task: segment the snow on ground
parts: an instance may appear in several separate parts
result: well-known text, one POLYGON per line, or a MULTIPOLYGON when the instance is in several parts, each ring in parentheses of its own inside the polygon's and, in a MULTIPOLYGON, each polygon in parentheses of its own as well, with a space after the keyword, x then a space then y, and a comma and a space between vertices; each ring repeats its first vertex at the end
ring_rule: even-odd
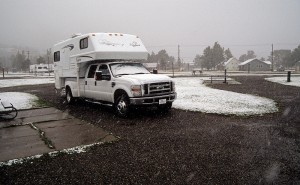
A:
MULTIPOLYGON (((238 93, 220 90, 207 87, 202 83, 204 79, 197 77, 192 78, 174 78, 176 84, 177 94, 178 96, 173 105, 174 108, 193 111, 198 111, 206 113, 212 113, 230 115, 237 115, 241 116, 248 115, 259 115, 267 113, 272 113, 278 111, 276 104, 273 100, 252 95, 238 93)), ((22 109, 29 108, 33 106, 36 99, 29 94, 25 95, 26 93, 22 94, 4 93, 0 93, 0 98, 5 99, 9 102, 13 103, 18 109, 22 109)), ((42 79, 18 79, 0 80, 0 88, 5 87, 23 85, 29 85, 50 83, 54 83, 54 78, 44 78, 42 79)))
MULTIPOLYGON (((39 98, 35 96, 27 93, 17 92, 3 92, 5 93, 0 93, 0 97, 1 101, 5 101, 13 104, 15 108, 19 110, 23 109, 27 109, 32 108, 36 106, 36 102, 38 99, 39 98)), ((0 106, 0 109, 2 109, 2 106, 0 106)))
POLYGON ((42 84, 55 83, 54 78, 29 78, 27 79, 8 79, 0 80, 0 88, 5 87, 17 86, 26 85, 31 85, 42 84))
MULTIPOLYGON (((26 73, 18 72, 12 73, 14 72, 10 72, 8 73, 4 73, 4 76, 7 77, 11 78, 12 77, 49 77, 49 73, 26 73)), ((54 77, 54 73, 50 73, 50 76, 54 77)), ((2 72, 1 74, 0 72, 1 77, 3 76, 2 72)))
POLYGON ((212 113, 230 115, 237 115, 241 116, 252 115, 259 115, 267 113, 272 113, 278 111, 276 104, 273 100, 265 98, 252 95, 244 94, 210 88, 201 83, 204 81, 199 78, 174 78, 176 85, 177 94, 178 98, 174 101, 173 106, 174 108, 192 111, 198 111, 206 113, 212 113))
POLYGON ((291 82, 287 82, 287 78, 286 76, 284 77, 277 77, 265 78, 265 80, 273 82, 278 83, 285 85, 295 86, 300 87, 300 76, 291 76, 291 82))
POLYGON ((43 156, 49 155, 50 157, 54 157, 58 155, 63 153, 68 154, 83 153, 85 152, 90 148, 94 146, 101 145, 105 144, 102 142, 98 142, 96 143, 85 145, 78 146, 71 148, 65 149, 58 151, 51 152, 43 154, 40 154, 28 157, 16 159, 9 160, 4 162, 0 162, 0 167, 5 166, 11 166, 15 164, 21 164, 24 162, 29 161, 35 159, 41 158, 43 156))

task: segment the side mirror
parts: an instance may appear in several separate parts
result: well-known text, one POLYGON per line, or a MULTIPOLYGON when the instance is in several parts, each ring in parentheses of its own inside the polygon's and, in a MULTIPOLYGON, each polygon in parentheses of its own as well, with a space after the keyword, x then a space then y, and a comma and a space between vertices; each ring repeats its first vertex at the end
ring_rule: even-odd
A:
POLYGON ((157 69, 153 69, 153 74, 158 74, 158 73, 157 69))
POLYGON ((95 80, 97 81, 101 81, 102 79, 102 72, 100 71, 96 71, 95 76, 95 80))

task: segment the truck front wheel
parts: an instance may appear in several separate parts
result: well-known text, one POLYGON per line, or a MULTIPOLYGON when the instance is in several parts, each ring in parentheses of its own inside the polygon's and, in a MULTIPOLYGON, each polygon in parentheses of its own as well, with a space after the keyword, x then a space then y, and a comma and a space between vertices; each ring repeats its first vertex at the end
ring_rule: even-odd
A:
POLYGON ((71 89, 68 87, 66 89, 66 99, 68 104, 74 104, 75 100, 75 98, 73 97, 71 89))
POLYGON ((130 104, 128 96, 124 93, 120 95, 117 99, 115 103, 115 106, 116 114, 121 117, 127 117, 129 115, 130 109, 130 105, 128 104, 130 104))

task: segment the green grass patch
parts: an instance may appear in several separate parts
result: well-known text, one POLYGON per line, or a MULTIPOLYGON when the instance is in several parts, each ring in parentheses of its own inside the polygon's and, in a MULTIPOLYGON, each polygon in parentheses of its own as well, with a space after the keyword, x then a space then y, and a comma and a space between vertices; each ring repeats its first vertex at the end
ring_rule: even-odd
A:
POLYGON ((51 103, 50 103, 47 101, 46 101, 43 99, 38 98, 38 99, 34 101, 34 105, 33 106, 34 108, 41 107, 51 107, 52 106, 51 103))

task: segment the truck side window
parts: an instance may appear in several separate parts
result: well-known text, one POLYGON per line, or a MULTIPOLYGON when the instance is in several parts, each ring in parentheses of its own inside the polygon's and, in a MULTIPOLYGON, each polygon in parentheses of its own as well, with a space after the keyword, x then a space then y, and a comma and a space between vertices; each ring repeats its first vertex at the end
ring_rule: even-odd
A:
POLYGON ((83 49, 88 48, 88 38, 83 38, 85 39, 81 39, 80 42, 80 49, 83 49))
POLYGON ((110 75, 108 68, 108 66, 104 64, 102 65, 100 65, 98 71, 101 71, 103 75, 110 75))
POLYGON ((91 66, 90 66, 87 78, 94 78, 95 73, 97 68, 97 65, 93 65, 91 66))
POLYGON ((56 51, 55 53, 54 51, 54 62, 56 62, 60 61, 60 51, 56 51))

